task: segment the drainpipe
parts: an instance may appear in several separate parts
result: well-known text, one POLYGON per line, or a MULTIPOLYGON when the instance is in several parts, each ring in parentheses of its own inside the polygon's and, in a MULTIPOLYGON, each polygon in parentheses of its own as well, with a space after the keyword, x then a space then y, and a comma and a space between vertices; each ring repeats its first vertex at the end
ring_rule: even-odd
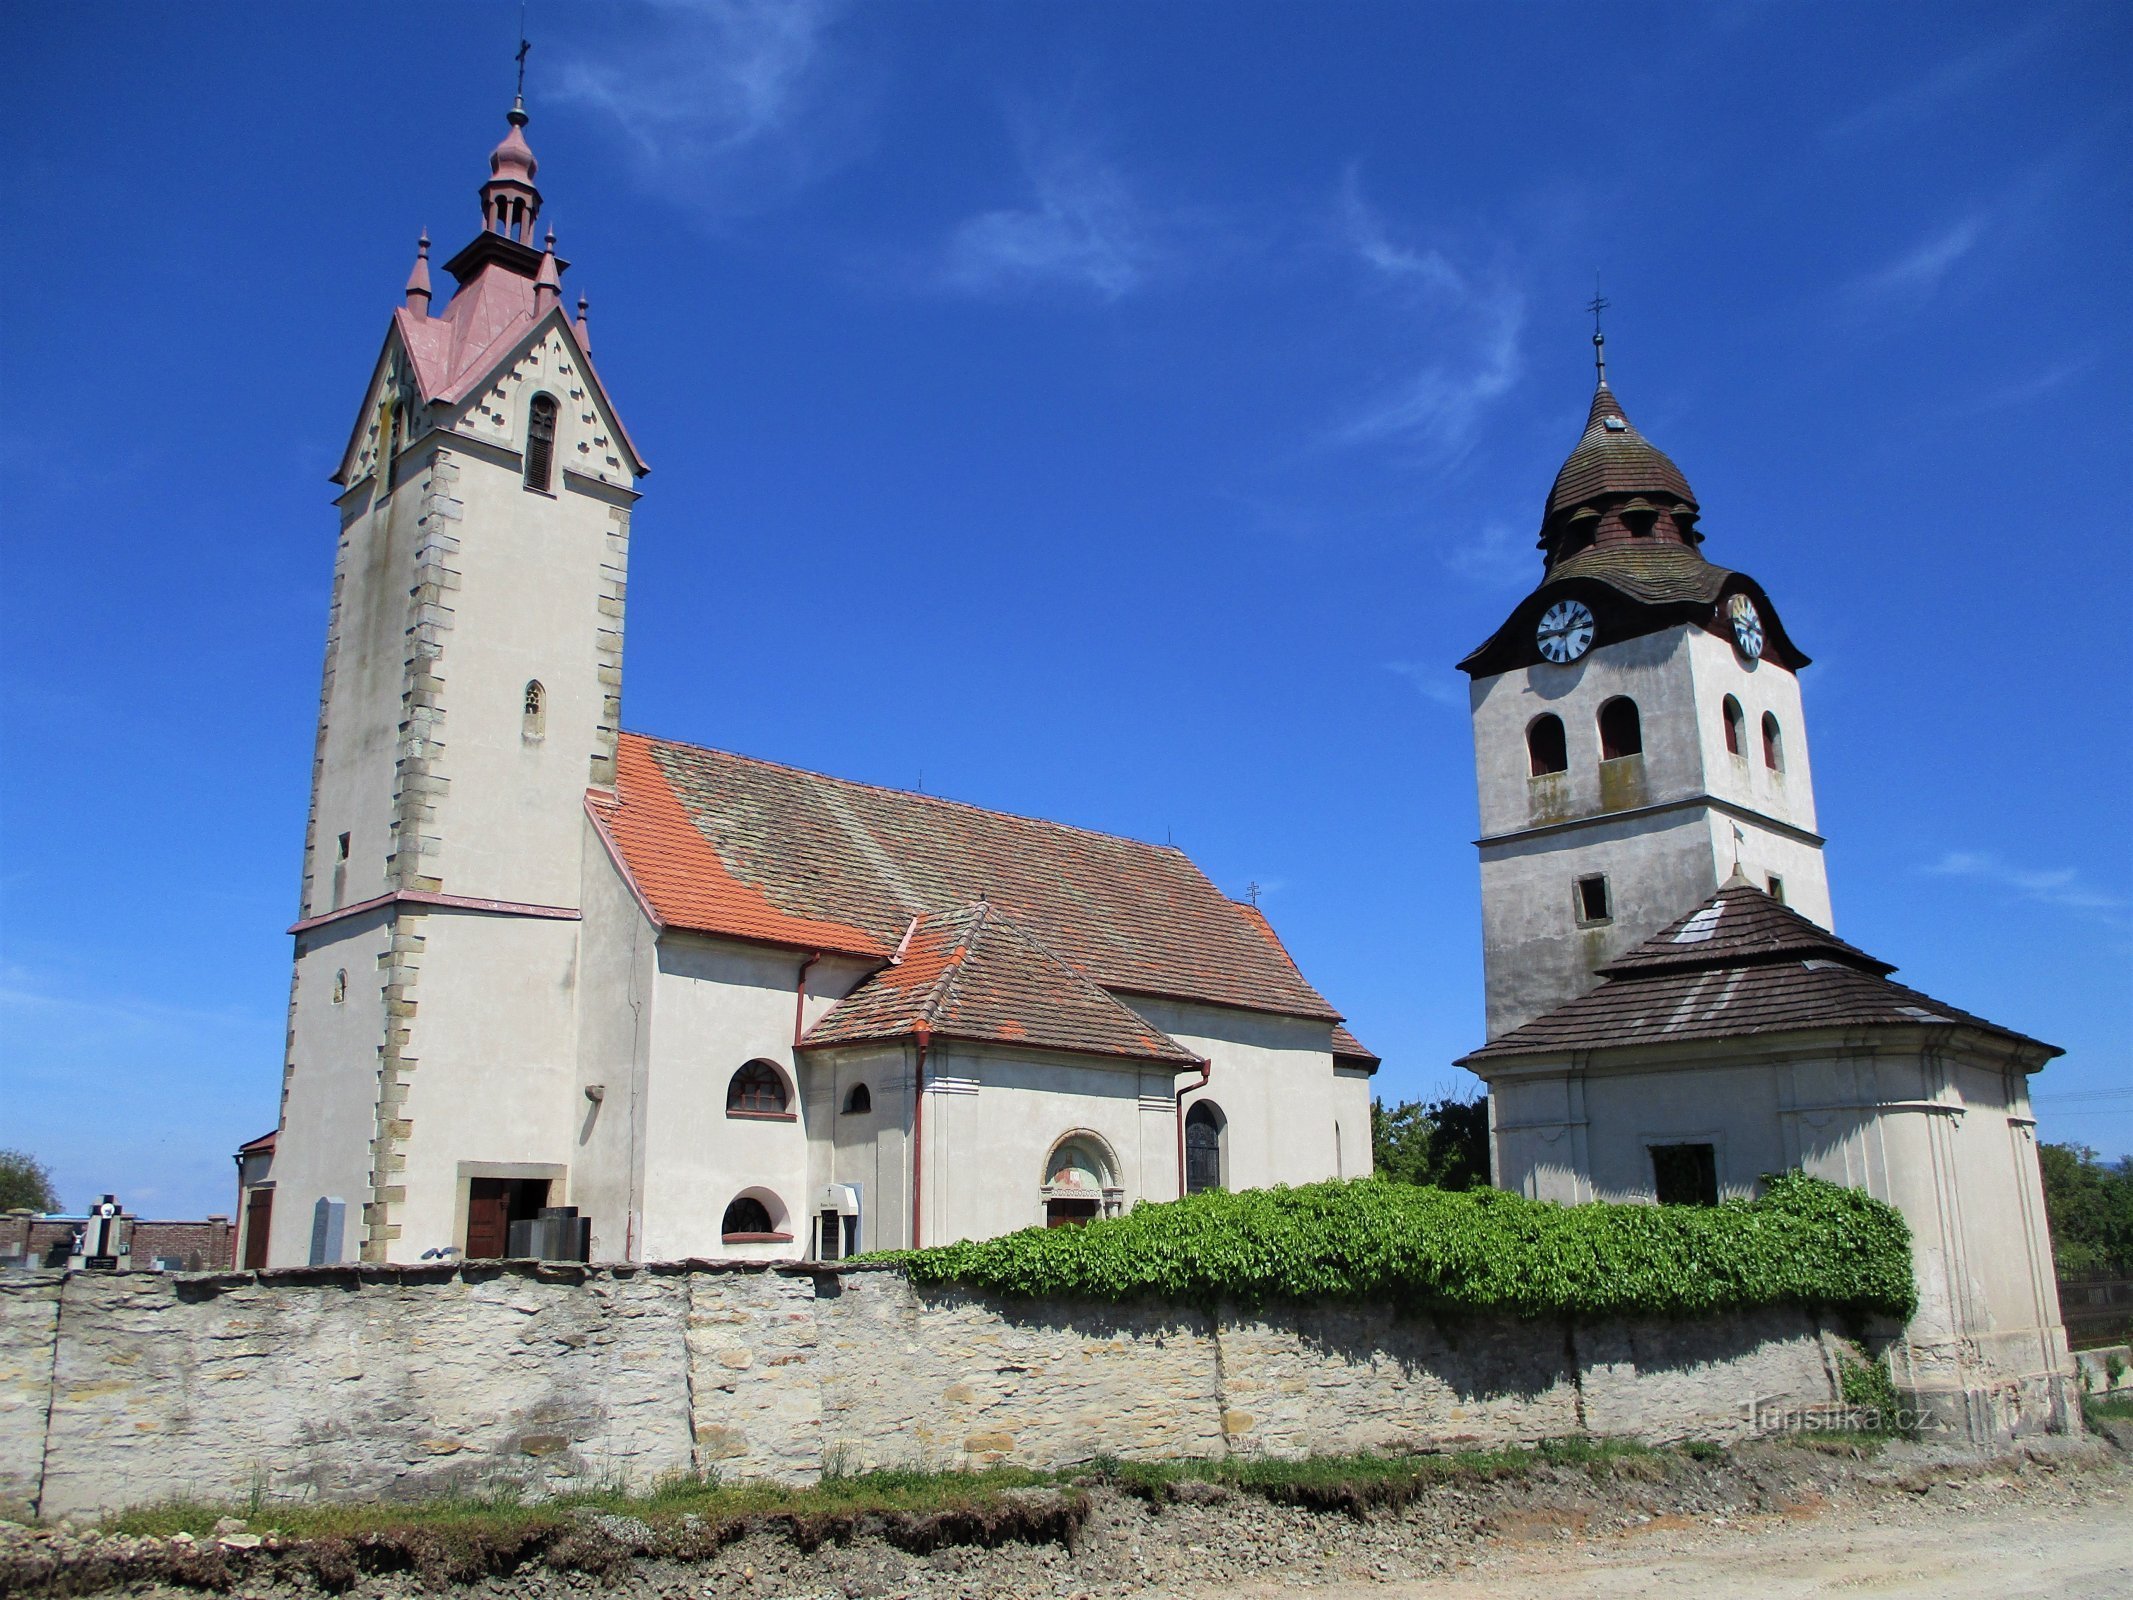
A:
POLYGON ((808 955, 800 964, 796 984, 795 1016, 793 1034, 793 1043, 796 1048, 800 1044, 804 1029, 804 1004, 807 992, 807 978, 811 968, 821 959, 821 952, 817 951, 808 955))
POLYGON ((923 1072, 930 1039, 930 1030, 922 1025, 915 1029, 916 1051, 913 1082, 911 1248, 919 1248, 921 1242, 923 1158, 923 1072))
POLYGON ((1212 1059, 1202 1058, 1196 1062, 1200 1078, 1198 1083, 1188 1085, 1175 1091, 1177 1127, 1177 1197, 1182 1199, 1186 1195, 1185 1095, 1195 1089, 1205 1090, 1211 1078, 1212 1059))

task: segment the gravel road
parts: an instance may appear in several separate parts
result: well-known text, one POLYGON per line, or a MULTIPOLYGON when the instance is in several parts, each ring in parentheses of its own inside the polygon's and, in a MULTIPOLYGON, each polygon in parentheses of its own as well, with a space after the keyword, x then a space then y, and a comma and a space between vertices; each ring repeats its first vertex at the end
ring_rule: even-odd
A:
POLYGON ((1472 1600, 1645 1600, 1649 1597, 1753 1596, 1760 1600, 1865 1595, 1890 1600, 2026 1600, 2030 1597, 2133 1597, 2133 1493, 2120 1473, 2010 1494, 1990 1482, 1874 1507, 1803 1505, 1785 1514, 1726 1518, 1663 1516, 1634 1530, 1505 1541, 1452 1574, 1416 1581, 1324 1576, 1208 1587, 1195 1592, 1195 1599, 1266 1600, 1307 1593, 1323 1600, 1412 1600, 1440 1596, 1472 1600))

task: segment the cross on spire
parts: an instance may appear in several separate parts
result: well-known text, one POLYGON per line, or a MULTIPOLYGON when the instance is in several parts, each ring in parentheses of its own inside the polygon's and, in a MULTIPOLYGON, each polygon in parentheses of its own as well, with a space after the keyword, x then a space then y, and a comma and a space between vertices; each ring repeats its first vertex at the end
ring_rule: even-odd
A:
POLYGON ((1595 295, 1585 308, 1593 314, 1595 321, 1595 330, 1592 338, 1595 349, 1595 357, 1598 385, 1605 387, 1607 382, 1601 314, 1611 303, 1599 291, 1599 275, 1595 274, 1595 295))
POLYGON ((517 76, 515 101, 518 108, 523 109, 524 70, 526 58, 530 50, 530 41, 526 36, 526 0, 521 1, 521 16, 520 39, 516 55, 517 76))

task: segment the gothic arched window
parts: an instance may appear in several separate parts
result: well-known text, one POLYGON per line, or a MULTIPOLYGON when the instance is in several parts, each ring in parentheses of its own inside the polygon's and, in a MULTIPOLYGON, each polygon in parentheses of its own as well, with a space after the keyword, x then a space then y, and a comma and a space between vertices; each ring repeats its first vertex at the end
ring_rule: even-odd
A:
POLYGON ((1222 1142, 1223 1124, 1220 1112, 1211 1102, 1203 1100, 1195 1103, 1187 1113, 1185 1131, 1186 1193, 1198 1193, 1222 1187, 1222 1142))
POLYGON ((1616 697, 1604 703, 1599 709, 1598 718, 1602 760, 1618 759, 1641 753, 1641 723, 1637 705, 1627 697, 1616 697))
POLYGON ((767 1062, 751 1061, 738 1070, 730 1081, 727 1098, 728 1115, 782 1115, 787 1113, 788 1097, 783 1076, 767 1062))
POLYGON ((1559 717, 1551 713, 1543 713, 1529 724, 1526 736, 1529 755, 1530 774, 1535 777, 1567 771, 1567 743, 1564 725, 1559 717))
POLYGON ((759 1238, 776 1233, 770 1212, 761 1200, 749 1195, 743 1195, 734 1199, 725 1210, 721 1226, 722 1238, 727 1240, 759 1238))
POLYGON ((545 393, 536 393, 529 404, 527 440, 524 462, 524 486, 532 490, 549 491, 552 472, 558 406, 554 397, 545 393))
POLYGON ((872 1111, 870 1090, 866 1084, 862 1083, 853 1086, 846 1096, 842 1110, 847 1114, 866 1114, 872 1111))
POLYGON ((1725 743, 1728 753, 1737 756, 1744 754, 1744 713, 1738 700, 1729 694, 1724 697, 1722 704, 1725 743))
POLYGON ((1766 712, 1761 720, 1761 731, 1764 763, 1770 770, 1780 772, 1784 770, 1782 739, 1779 723, 1773 714, 1766 712))
POLYGON ((530 680, 524 687, 522 702, 522 737, 529 739, 537 739, 543 736, 545 729, 545 690, 539 680, 530 680))

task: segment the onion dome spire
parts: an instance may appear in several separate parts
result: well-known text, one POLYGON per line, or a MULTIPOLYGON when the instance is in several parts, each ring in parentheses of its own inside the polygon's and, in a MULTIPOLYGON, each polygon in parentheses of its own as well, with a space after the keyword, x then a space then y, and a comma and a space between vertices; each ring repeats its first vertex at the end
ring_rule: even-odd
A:
POLYGON ((432 292, 428 261, 430 240, 425 227, 418 241, 418 255, 405 286, 405 307, 419 319, 427 316, 432 297, 432 292))
POLYGON ((1635 430, 1606 378, 1603 334, 1594 334, 1598 375, 1585 429, 1557 476, 1548 497, 1539 542, 1549 566, 1594 546, 1653 541, 1693 547, 1703 541, 1694 525, 1700 512, 1693 490, 1676 464, 1635 430))
POLYGON ((521 96, 507 115, 508 132, 490 154, 491 179, 481 189, 484 229, 531 245, 542 199, 534 181, 538 164, 522 133, 529 120, 521 96))

